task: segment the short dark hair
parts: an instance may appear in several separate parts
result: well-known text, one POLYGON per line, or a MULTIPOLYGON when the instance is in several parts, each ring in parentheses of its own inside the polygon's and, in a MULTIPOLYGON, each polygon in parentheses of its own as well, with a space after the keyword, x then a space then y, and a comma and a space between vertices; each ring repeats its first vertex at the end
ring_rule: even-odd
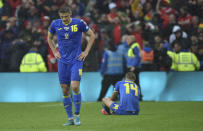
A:
POLYGON ((180 46, 181 48, 182 45, 180 44, 182 44, 180 40, 174 40, 172 43, 173 46, 176 44, 180 46))
POLYGON ((60 8, 58 12, 59 13, 71 13, 71 7, 69 5, 65 4, 63 4, 60 8))
POLYGON ((136 81, 136 75, 132 72, 127 72, 125 76, 125 78, 126 78, 134 82, 136 81))

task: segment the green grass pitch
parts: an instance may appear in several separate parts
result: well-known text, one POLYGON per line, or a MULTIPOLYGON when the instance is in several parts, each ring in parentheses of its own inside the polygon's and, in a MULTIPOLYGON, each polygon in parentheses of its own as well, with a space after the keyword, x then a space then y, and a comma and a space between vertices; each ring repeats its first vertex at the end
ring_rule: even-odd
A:
POLYGON ((0 103, 0 131, 203 131, 203 102, 141 102, 140 105, 141 110, 139 116, 115 116, 117 115, 106 116, 101 114, 101 102, 87 102, 82 103, 81 114, 81 126, 68 126, 64 127, 63 125, 66 121, 66 115, 62 103, 59 102, 55 103, 0 103))

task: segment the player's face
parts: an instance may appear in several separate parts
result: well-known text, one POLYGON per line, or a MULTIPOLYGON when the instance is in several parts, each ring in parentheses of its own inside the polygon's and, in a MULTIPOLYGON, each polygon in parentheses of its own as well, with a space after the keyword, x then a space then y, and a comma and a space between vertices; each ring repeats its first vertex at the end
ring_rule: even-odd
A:
POLYGON ((59 13, 60 18, 61 18, 63 23, 65 24, 69 24, 70 20, 71 22, 71 16, 70 18, 71 14, 72 13, 70 13, 66 12, 68 13, 59 13))

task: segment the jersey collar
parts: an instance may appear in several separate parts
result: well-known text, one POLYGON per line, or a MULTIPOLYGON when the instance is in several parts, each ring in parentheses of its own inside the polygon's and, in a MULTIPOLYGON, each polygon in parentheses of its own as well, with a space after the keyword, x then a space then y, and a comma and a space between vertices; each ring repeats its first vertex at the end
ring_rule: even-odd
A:
POLYGON ((134 83, 134 82, 129 80, 125 80, 125 82, 134 83))
POLYGON ((63 23, 63 20, 62 23, 66 26, 68 26, 72 21, 72 17, 70 21, 68 24, 63 23))

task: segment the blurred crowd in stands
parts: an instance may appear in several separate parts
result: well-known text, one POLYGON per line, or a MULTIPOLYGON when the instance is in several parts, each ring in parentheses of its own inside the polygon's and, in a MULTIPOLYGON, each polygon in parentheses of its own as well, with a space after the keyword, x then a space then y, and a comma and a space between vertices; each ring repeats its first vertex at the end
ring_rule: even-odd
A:
MULTIPOLYGON (((63 3, 69 4, 72 8, 72 18, 82 18, 95 33, 97 37, 94 45, 84 63, 84 71, 98 71, 102 63, 105 51, 112 49, 108 48, 114 46, 114 51, 119 52, 123 58, 124 68, 129 68, 133 71, 136 67, 144 71, 188 71, 203 70, 203 0, 0 0, 0 72, 19 72, 23 57, 34 46, 39 54, 41 55, 49 72, 53 72, 57 71, 57 61, 48 46, 47 41, 47 34, 49 26, 52 20, 59 18, 58 14, 58 10, 63 3)), ((82 49, 84 49, 87 44, 88 36, 84 35, 82 41, 82 49)), ((57 44, 57 39, 55 36, 55 40, 57 44)), ((102 68, 104 74, 104 65, 102 68)))

